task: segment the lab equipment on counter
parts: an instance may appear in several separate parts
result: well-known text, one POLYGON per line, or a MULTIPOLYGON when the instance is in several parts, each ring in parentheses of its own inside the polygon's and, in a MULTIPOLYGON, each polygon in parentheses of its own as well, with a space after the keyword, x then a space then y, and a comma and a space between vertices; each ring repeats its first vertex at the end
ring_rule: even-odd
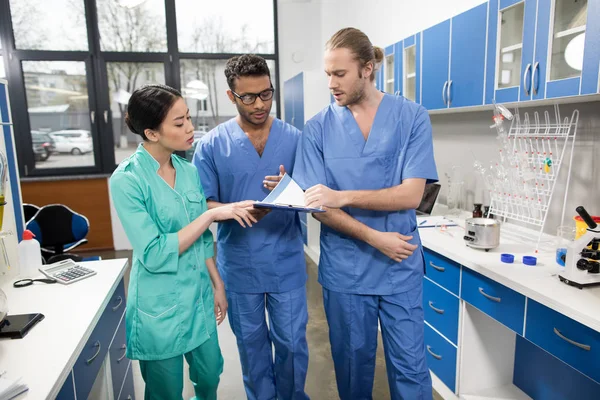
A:
POLYGON ((476 203, 475 202, 474 207, 472 214, 472 217, 475 218, 481 218, 483 217, 482 204, 476 203))
POLYGON ((462 212, 462 208, 463 194, 464 184, 463 175, 461 169, 457 166, 453 166, 450 174, 445 173, 447 180, 447 204, 448 208, 447 215, 458 215, 462 212))
POLYGON ((66 259, 56 263, 44 266, 39 269, 41 272, 49 278, 54 279, 63 284, 70 284, 92 276, 96 275, 96 271, 80 266, 70 259, 66 259))
POLYGON ((20 277, 26 279, 30 279, 34 277, 38 274, 38 270, 42 267, 42 258, 40 244, 34 237, 36 236, 29 230, 24 230, 22 241, 18 245, 18 250, 20 270, 20 277))
POLYGON ((600 285, 600 229, 598 229, 598 225, 587 212, 582 205, 576 208, 577 212, 587 224, 587 229, 585 234, 571 243, 567 250, 565 268, 564 272, 559 275, 560 280, 566 284, 580 288, 596 285, 600 285))
POLYGON ((557 230, 555 247, 556 249, 556 261, 560 266, 564 267, 566 260, 567 250, 572 244, 576 239, 576 228, 572 226, 567 225, 565 226, 559 226, 557 230))
POLYGON ((513 263, 514 261, 514 255, 512 254, 505 253, 501 254, 501 261, 505 263, 513 263))
MULTIPOLYGON (((564 221, 565 211, 571 172, 574 146, 576 137, 579 113, 576 109, 570 117, 562 119, 558 105, 554 105, 554 119, 551 120, 549 112, 545 110, 543 122, 535 111, 531 120, 528 112, 522 118, 517 109, 513 116, 502 104, 495 104, 492 128, 496 129, 499 160, 491 163, 489 168, 485 168, 480 162, 476 161, 474 165, 475 171, 482 175, 491 200, 489 212, 497 218, 525 223, 539 232, 535 247, 537 253, 552 201, 556 196, 555 189, 559 181, 564 191, 561 221, 564 221), (505 120, 510 120, 510 129, 505 128, 505 120), (566 168, 566 173, 560 172, 566 168)), ((525 241, 530 242, 530 238, 522 237, 525 241)))
POLYGON ((34 326, 46 317, 40 313, 34 313, 32 314, 12 315, 6 316, 4 320, 0 324, 0 338, 23 339, 34 326))
POLYGON ((535 266, 537 263, 537 258, 532 256, 523 256, 522 260, 523 264, 531 266, 535 266))
POLYGON ((467 246, 477 249, 481 249, 488 251, 499 246, 500 242, 500 222, 492 219, 484 218, 470 218, 465 221, 465 231, 464 240, 467 246))
POLYGON ((22 279, 18 280, 13 283, 13 287, 18 288, 20 288, 30 286, 34 284, 35 282, 39 282, 47 284, 53 284, 57 282, 55 279, 45 278, 41 278, 43 279, 22 279))

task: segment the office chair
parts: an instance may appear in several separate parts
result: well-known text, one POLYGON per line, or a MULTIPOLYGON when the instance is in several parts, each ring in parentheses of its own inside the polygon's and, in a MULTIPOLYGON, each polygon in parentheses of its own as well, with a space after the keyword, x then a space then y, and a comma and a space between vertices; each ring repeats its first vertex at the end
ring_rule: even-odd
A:
POLYGON ((49 264, 54 263, 69 258, 75 261, 80 261, 97 260, 101 258, 97 257, 83 257, 69 252, 79 246, 88 242, 86 238, 89 231, 89 222, 86 217, 61 204, 52 204, 41 207, 33 217, 26 223, 26 228, 34 233, 35 237, 40 243, 42 254, 49 264))
POLYGON ((40 207, 37 206, 32 204, 24 203, 23 206, 23 212, 25 223, 27 224, 35 215, 39 211, 40 207))

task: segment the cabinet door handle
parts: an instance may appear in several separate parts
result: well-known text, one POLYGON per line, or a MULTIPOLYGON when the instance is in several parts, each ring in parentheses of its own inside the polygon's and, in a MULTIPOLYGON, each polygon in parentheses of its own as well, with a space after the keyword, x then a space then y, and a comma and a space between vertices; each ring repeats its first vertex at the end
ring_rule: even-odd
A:
POLYGON ((101 343, 98 341, 96 341, 93 347, 97 347, 97 351, 96 352, 90 359, 86 360, 86 364, 91 364, 98 356, 101 350, 101 343))
POLYGON ((108 121, 108 111, 106 110, 103 113, 104 121, 107 125, 108 121))
POLYGON ((536 79, 537 72, 539 69, 539 62, 536 62, 533 67, 532 84, 533 94, 536 95, 538 94, 538 90, 539 82, 538 82, 537 86, 535 81, 536 79))
POLYGON ((431 347, 432 346, 427 345, 427 350, 435 359, 440 360, 442 359, 442 356, 439 355, 432 352, 431 347))
POLYGON ((114 312, 118 310, 122 304, 123 302, 123 298, 120 296, 118 296, 117 299, 120 302, 117 305, 112 308, 113 313, 114 312))
POLYGON ((447 105, 447 101, 446 98, 448 82, 447 80, 444 84, 442 91, 442 98, 445 105, 447 105))
POLYGON ((450 107, 452 102, 451 90, 452 84, 453 82, 454 81, 450 80, 448 85, 447 92, 447 102, 450 107))
POLYGON ((479 287, 479 291, 483 296, 492 301, 500 303, 501 302, 501 298, 499 297, 494 297, 489 295, 485 293, 483 288, 479 287))
POLYGON ((94 124, 95 122, 95 111, 91 111, 90 114, 91 123, 94 124))
POLYGON ((587 351, 591 351, 591 346, 587 345, 581 344, 570 339, 561 334, 561 332, 555 327, 554 329, 554 333, 559 337, 569 343, 575 346, 587 351))
POLYGON ((434 262, 430 262, 430 266, 434 268, 435 269, 440 272, 444 272, 446 268, 437 266, 436 265, 432 263, 434 262))
POLYGON ((124 351, 121 357, 117 359, 117 363, 120 363, 126 356, 126 346, 124 343, 120 348, 121 350, 125 350, 124 351))
POLYGON ((440 314, 444 314, 445 310, 441 309, 439 309, 433 306, 433 302, 431 301, 429 301, 429 307, 437 313, 440 314))
POLYGON ((530 91, 528 90, 527 83, 527 77, 531 68, 531 63, 529 63, 526 68, 524 72, 523 79, 523 87, 525 91, 526 96, 528 96, 530 95, 530 91))

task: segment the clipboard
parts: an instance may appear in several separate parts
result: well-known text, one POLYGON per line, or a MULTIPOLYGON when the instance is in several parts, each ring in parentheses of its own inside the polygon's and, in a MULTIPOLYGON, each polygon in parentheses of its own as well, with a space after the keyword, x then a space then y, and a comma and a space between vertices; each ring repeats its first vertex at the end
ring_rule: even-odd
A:
POLYGON ((268 196, 263 201, 254 203, 253 207, 256 208, 293 211, 293 212, 320 213, 325 212, 325 210, 318 208, 306 207, 304 204, 304 192, 296 182, 286 173, 278 184, 268 196))

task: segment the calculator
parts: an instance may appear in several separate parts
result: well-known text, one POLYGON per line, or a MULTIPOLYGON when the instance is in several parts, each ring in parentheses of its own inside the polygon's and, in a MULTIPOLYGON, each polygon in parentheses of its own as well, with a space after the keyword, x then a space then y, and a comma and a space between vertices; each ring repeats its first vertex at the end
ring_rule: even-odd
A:
POLYGON ((96 275, 96 271, 81 266, 70 259, 66 259, 52 264, 46 265, 39 269, 43 274, 52 279, 54 279, 63 284, 70 284, 92 276, 96 275))

